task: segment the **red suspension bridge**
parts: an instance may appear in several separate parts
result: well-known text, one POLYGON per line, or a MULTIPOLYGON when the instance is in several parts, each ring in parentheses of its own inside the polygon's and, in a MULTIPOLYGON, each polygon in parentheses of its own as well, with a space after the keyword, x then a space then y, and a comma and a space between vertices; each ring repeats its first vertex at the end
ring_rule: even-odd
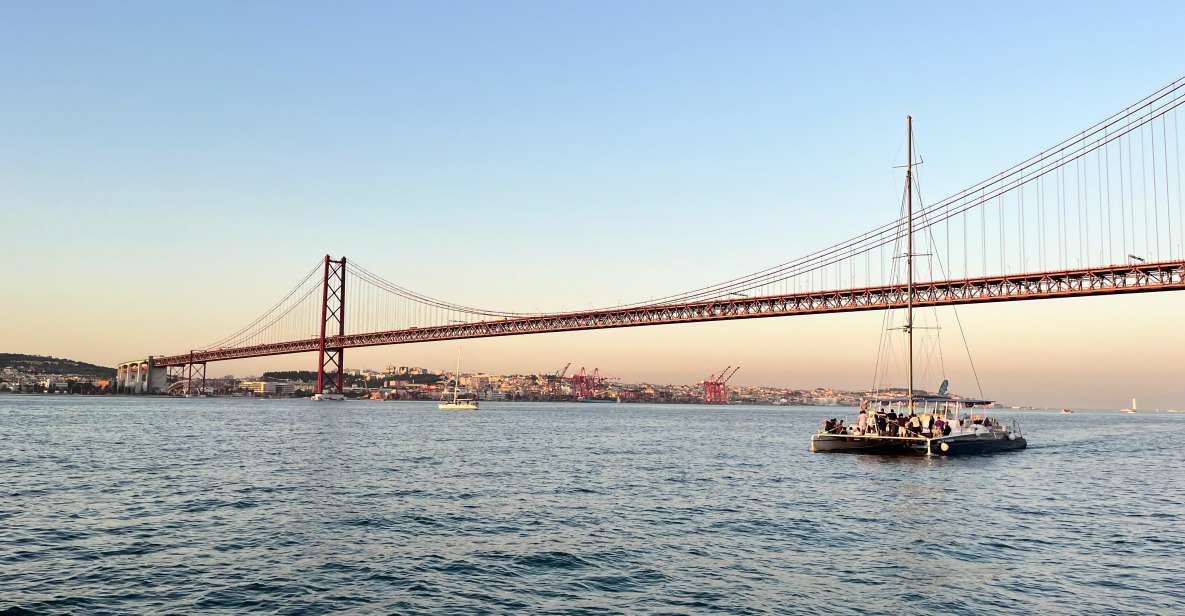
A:
POLYGON ((529 313, 478 308, 429 297, 403 287, 346 258, 322 257, 283 298, 240 330, 193 351, 121 364, 117 381, 119 392, 162 392, 170 369, 179 371, 187 384, 203 380, 208 362, 295 353, 317 353, 318 392, 341 392, 345 349, 446 340, 782 316, 905 308, 911 295, 899 266, 911 221, 914 247, 927 256, 913 271, 912 301, 916 307, 1185 290, 1185 201, 1182 197, 1179 108, 1185 101, 1185 78, 1180 78, 1083 131, 1007 169, 939 201, 927 204, 876 228, 800 258, 736 278, 671 295, 593 310, 529 313))

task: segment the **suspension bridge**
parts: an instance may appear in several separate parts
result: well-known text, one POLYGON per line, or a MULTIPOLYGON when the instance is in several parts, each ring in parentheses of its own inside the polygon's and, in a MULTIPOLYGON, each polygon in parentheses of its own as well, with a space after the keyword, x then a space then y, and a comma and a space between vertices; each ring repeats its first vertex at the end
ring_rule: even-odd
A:
MULTIPOLYGON (((897 218, 854 237, 776 266, 683 292, 592 310, 533 313, 479 308, 430 297, 404 287, 345 257, 323 256, 280 300, 237 332, 187 352, 127 362, 118 366, 117 391, 124 393, 164 392, 171 371, 189 387, 202 388, 208 362, 297 353, 317 353, 317 393, 342 393, 345 350, 351 348, 473 338, 841 312, 919 307, 1185 290, 1185 201, 1182 197, 1179 109, 1185 102, 1185 76, 1170 83, 1094 125, 998 173, 942 199, 913 208, 902 207, 897 218), (904 283, 900 264, 907 241, 927 259, 911 260, 912 285, 904 283)), ((919 196, 922 188, 915 173, 911 189, 919 196)))

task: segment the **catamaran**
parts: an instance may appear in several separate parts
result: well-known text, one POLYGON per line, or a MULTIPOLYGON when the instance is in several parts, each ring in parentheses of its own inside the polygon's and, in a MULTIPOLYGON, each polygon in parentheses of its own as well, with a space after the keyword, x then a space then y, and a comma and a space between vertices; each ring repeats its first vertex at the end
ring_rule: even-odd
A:
POLYGON ((908 387, 902 395, 891 390, 886 394, 876 393, 861 400, 859 414, 854 425, 848 426, 830 419, 810 440, 811 452, 839 452, 938 455, 944 456, 1024 449, 1028 445, 1016 421, 1003 422, 976 409, 994 404, 989 400, 964 398, 947 393, 949 382, 945 380, 936 395, 915 389, 914 358, 914 267, 912 187, 913 183, 913 143, 912 118, 907 116, 907 153, 905 198, 906 210, 906 239, 907 303, 904 330, 908 339, 908 387))
POLYGON ((443 410, 476 410, 480 407, 477 400, 472 398, 464 398, 460 397, 459 386, 459 379, 461 368, 461 360, 460 349, 458 349, 457 367, 453 383, 451 401, 446 400, 447 396, 447 392, 438 405, 438 409, 443 410))

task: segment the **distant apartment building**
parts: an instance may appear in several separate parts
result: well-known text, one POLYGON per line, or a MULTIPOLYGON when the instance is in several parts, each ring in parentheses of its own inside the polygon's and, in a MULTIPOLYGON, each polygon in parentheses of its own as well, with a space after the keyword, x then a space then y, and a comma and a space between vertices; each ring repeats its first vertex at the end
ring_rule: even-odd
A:
POLYGON ((294 395, 296 390, 296 384, 284 382, 256 381, 242 381, 239 385, 239 389, 260 397, 289 397, 294 395))
POLYGON ((490 384, 490 379, 489 375, 473 375, 461 379, 463 385, 474 391, 481 391, 487 389, 490 384))
POLYGON ((395 375, 402 376, 425 375, 430 373, 426 368, 403 366, 387 365, 381 373, 383 375, 390 376, 395 375))
POLYGON ((59 391, 64 392, 69 391, 69 382, 60 380, 46 379, 40 383, 46 392, 55 392, 59 391))

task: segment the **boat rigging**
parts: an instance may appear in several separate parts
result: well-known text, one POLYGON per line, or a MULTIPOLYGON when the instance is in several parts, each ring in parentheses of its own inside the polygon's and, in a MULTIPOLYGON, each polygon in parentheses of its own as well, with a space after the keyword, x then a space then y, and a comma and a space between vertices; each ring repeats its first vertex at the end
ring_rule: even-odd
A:
POLYGON ((974 409, 994 404, 990 400, 964 398, 947 393, 949 382, 945 380, 936 395, 916 389, 915 377, 914 256, 914 215, 913 211, 914 157, 912 117, 907 115, 907 161, 905 167, 905 192, 904 196, 906 249, 905 253, 907 298, 904 330, 907 340, 907 386, 904 397, 874 386, 873 394, 861 400, 858 417, 853 425, 845 426, 842 420, 829 419, 809 441, 813 452, 842 452, 941 455, 969 454, 1024 449, 1028 444, 1015 420, 1006 423, 985 414, 977 414, 974 409))

